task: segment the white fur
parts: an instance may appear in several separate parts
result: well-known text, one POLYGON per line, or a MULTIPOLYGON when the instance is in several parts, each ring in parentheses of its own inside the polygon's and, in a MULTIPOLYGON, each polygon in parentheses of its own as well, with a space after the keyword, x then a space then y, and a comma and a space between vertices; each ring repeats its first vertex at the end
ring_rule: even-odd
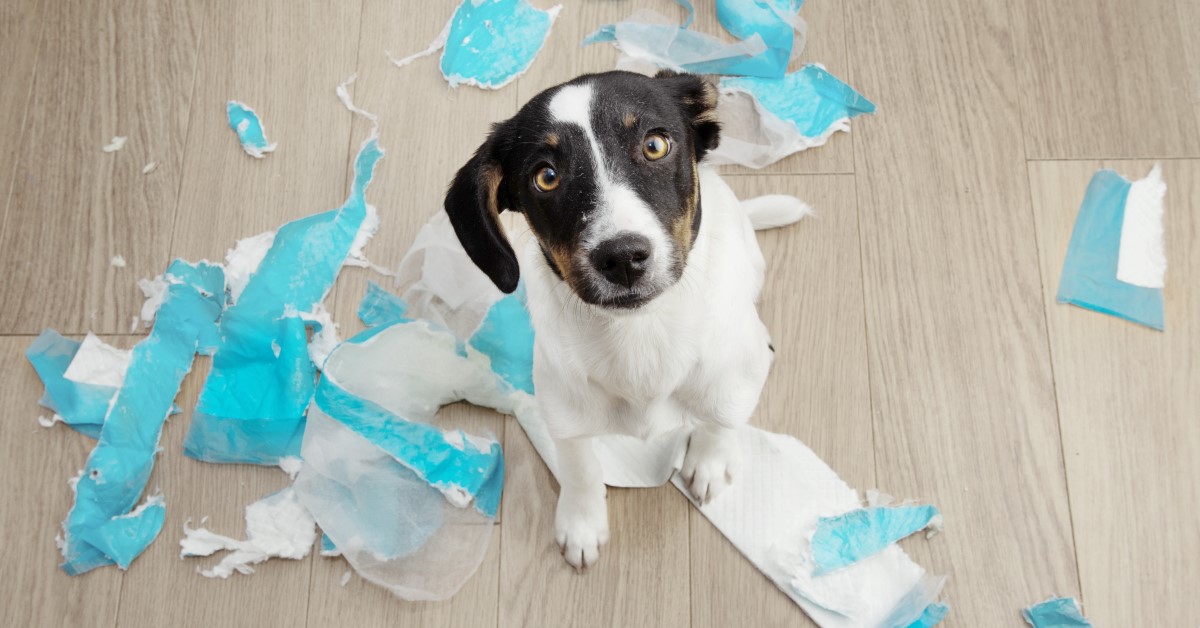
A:
MULTIPOLYGON (((715 171, 702 165, 699 170, 704 219, 680 280, 648 304, 634 311, 613 311, 586 304, 552 272, 534 240, 526 248, 522 262, 535 336, 534 378, 538 402, 558 452, 560 492, 555 534, 569 563, 579 568, 593 564, 609 535, 602 475, 588 437, 616 433, 646 438, 686 425, 698 425, 684 464, 684 475, 701 501, 711 500, 732 478, 738 464, 727 444, 729 428, 746 423, 756 406, 772 360, 768 333, 755 307, 763 281, 765 263, 745 208, 715 171)), ((784 197, 793 208, 797 199, 784 197)))

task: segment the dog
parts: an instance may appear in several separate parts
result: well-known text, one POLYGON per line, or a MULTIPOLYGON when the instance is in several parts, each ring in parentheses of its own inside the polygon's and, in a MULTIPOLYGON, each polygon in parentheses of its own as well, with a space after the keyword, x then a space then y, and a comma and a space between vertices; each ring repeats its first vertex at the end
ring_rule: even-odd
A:
POLYGON ((680 473, 699 503, 715 499, 737 474, 739 458, 734 431, 753 414, 773 360, 774 349, 756 308, 766 266, 753 227, 781 226, 802 217, 808 207, 794 197, 773 195, 740 202, 728 185, 703 159, 720 141, 716 87, 700 76, 664 71, 653 77, 618 71, 582 76, 538 94, 508 120, 495 124, 486 140, 453 178, 443 206, 466 253, 502 292, 514 292, 524 270, 528 309, 535 332, 533 376, 537 402, 556 446, 560 489, 555 522, 556 540, 567 562, 578 570, 595 564, 609 535, 605 485, 591 437, 616 433, 648 438, 682 427, 693 427, 680 473), (533 235, 519 262, 498 216, 504 210, 523 213, 533 235))

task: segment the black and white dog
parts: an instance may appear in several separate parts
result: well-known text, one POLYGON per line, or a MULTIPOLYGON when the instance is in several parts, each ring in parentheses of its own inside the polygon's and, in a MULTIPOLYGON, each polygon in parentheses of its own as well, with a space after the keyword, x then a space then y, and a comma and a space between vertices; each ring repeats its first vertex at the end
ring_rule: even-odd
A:
POLYGON ((609 534, 603 477, 590 437, 614 432, 646 438, 686 425, 695 425, 681 472, 698 501, 709 501, 731 482, 739 462, 732 429, 747 422, 756 406, 773 358, 768 333, 755 308, 766 266, 753 227, 779 226, 800 218, 808 208, 792 196, 765 196, 741 203, 721 177, 702 160, 719 143, 716 88, 698 76, 662 72, 654 78, 620 71, 584 76, 540 93, 510 119, 498 124, 471 160, 458 172, 445 198, 445 209, 466 252, 501 290, 512 293, 524 268, 530 313, 535 332, 534 380, 537 401, 556 445, 561 490, 556 513, 556 539, 569 563, 579 569, 595 563, 609 534), (503 230, 498 214, 505 209, 524 214, 534 235, 520 264, 503 230))

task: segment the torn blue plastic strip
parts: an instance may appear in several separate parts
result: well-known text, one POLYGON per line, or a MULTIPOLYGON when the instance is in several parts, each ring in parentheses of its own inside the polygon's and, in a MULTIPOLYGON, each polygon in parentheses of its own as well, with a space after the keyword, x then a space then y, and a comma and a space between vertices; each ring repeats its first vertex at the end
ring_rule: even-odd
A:
POLYGON ((1072 598, 1053 598, 1022 610, 1022 614, 1026 622, 1034 628, 1091 628, 1092 624, 1084 618, 1076 600, 1072 598))
POLYGON ((503 458, 499 444, 493 442, 487 451, 479 450, 469 438, 463 437, 456 443, 449 442, 445 432, 429 424, 408 421, 369 401, 346 392, 327 378, 322 378, 314 401, 323 412, 374 444, 424 481, 450 498, 454 496, 462 500, 473 500, 476 509, 483 515, 494 518, 499 504, 499 494, 503 480, 503 458))
POLYGON ((949 611, 949 606, 941 603, 933 603, 926 607, 921 616, 915 621, 908 626, 908 628, 931 628, 937 625, 944 620, 949 611))
POLYGON ((873 507, 855 510, 836 517, 822 517, 819 521, 811 543, 816 575, 820 575, 849 565, 880 552, 893 543, 929 526, 940 514, 934 506, 919 506, 873 507))
POLYGON ((810 64, 780 79, 767 79, 752 77, 723 78, 720 83, 722 90, 745 92, 753 96, 760 106, 777 117, 789 123, 805 137, 819 138, 840 121, 875 112, 876 106, 852 88, 819 66, 810 64))
POLYGON ((545 11, 535 8, 525 0, 463 0, 452 17, 440 64, 442 74, 452 87, 462 84, 468 84, 487 89, 496 89, 509 83, 527 70, 544 44, 560 6, 545 11))
POLYGON ((1093 176, 1076 220, 1065 259, 1057 297, 1058 302, 1070 304, 1114 316, 1158 330, 1164 330, 1164 302, 1162 289, 1141 287, 1117 280, 1117 272, 1126 201, 1132 184, 1113 170, 1101 170, 1093 176))
POLYGON ((299 455, 306 410, 314 390, 316 369, 309 356, 307 323, 299 316, 322 301, 334 282, 367 215, 365 194, 378 160, 384 154, 374 137, 364 143, 357 157, 351 193, 343 207, 285 224, 276 234, 272 246, 237 301, 221 318, 219 344, 210 374, 202 392, 184 446, 188 456, 210 462, 276 465, 282 457, 299 455))
POLYGON ((61 417, 64 422, 87 436, 98 439, 111 399, 116 394, 117 388, 68 381, 64 375, 82 343, 63 337, 54 330, 48 329, 42 332, 26 351, 26 356, 43 382, 46 391, 39 403, 61 417))
POLYGON ((528 313, 524 306, 525 292, 522 284, 517 291, 500 299, 490 307, 479 329, 475 331, 468 343, 473 348, 488 356, 492 371, 513 388, 530 394, 534 393, 532 373, 534 333, 528 313))
POLYGON ((255 158, 263 158, 265 154, 275 150, 277 144, 271 143, 267 140, 263 126, 255 111, 246 105, 236 101, 228 101, 227 106, 227 114, 230 127, 234 130, 244 151, 255 158))
MULTIPOLYGON (((715 37, 689 29, 691 17, 680 28, 669 24, 626 22, 604 26, 585 38, 582 45, 608 41, 614 42, 629 54, 650 60, 661 66, 694 73, 782 78, 786 71, 794 44, 794 24, 802 4, 800 0, 716 0, 717 17, 724 28, 741 41, 729 45, 715 37)), ((690 3, 679 2, 690 10, 690 3)))
POLYGON ((370 328, 409 320, 405 315, 408 306, 402 299, 386 290, 373 281, 369 281, 366 293, 360 303, 357 314, 361 321, 370 328))
MULTIPOLYGON (((124 382, 104 421, 97 444, 75 486, 75 502, 63 525, 65 536, 61 547, 64 557, 63 570, 74 576, 114 562, 124 570, 160 531, 164 513, 160 502, 149 501, 146 507, 131 513, 151 474, 161 429, 184 377, 190 370, 200 337, 214 326, 221 310, 224 293, 224 278, 222 268, 202 263, 195 266, 194 282, 171 283, 149 336, 134 347, 124 382)), ((184 263, 177 260, 170 267, 177 272, 184 263)))

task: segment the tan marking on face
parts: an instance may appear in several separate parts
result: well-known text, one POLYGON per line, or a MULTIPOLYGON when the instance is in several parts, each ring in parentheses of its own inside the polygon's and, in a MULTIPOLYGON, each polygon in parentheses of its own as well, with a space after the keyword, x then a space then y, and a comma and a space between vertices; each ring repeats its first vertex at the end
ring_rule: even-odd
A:
POLYGON ((543 239, 531 225, 530 230, 538 241, 542 249, 547 252, 557 272, 572 289, 576 288, 577 280, 574 264, 572 263, 574 245, 552 244, 543 239))
POLYGON ((560 139, 557 133, 549 133, 545 138, 545 143, 551 148, 557 148, 559 145, 560 139))
POLYGON ((696 164, 693 160, 692 168, 693 180, 693 188, 691 196, 686 200, 681 214, 673 221, 671 233, 676 244, 679 260, 682 263, 686 261, 693 243, 693 228, 699 197, 699 178, 696 164))
POLYGON ((623 122, 624 126, 631 129, 634 128, 637 122, 637 117, 632 113, 627 113, 624 115, 623 122))

